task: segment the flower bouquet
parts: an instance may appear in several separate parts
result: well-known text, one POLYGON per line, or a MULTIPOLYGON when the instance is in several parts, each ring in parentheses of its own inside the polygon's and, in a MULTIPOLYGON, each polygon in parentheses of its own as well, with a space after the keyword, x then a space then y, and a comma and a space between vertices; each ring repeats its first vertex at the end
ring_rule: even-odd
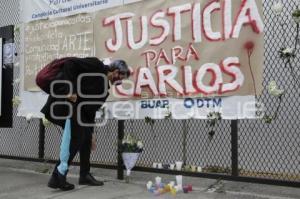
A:
POLYGON ((123 161, 126 168, 126 182, 129 182, 129 178, 131 171, 131 169, 135 166, 136 162, 138 159, 139 155, 143 150, 143 143, 139 140, 135 139, 134 137, 129 134, 122 140, 122 142, 120 145, 120 151, 122 154, 123 161))
POLYGON ((297 10, 293 11, 292 16, 295 22, 295 23, 299 24, 300 22, 300 9, 295 9, 297 10))

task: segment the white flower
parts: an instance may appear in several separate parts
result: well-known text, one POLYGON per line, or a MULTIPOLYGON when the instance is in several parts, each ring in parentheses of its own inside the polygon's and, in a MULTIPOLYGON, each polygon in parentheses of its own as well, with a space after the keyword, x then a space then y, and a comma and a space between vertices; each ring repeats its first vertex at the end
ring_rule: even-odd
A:
POLYGON ((140 141, 137 142, 137 147, 141 149, 143 148, 143 143, 140 141))
POLYGON ((289 54, 293 54, 294 50, 295 49, 289 47, 287 48, 283 50, 282 49, 282 53, 286 55, 289 54))
POLYGON ((153 184, 153 182, 152 181, 148 181, 146 185, 148 191, 149 190, 152 188, 153 184))
POLYGON ((293 17, 294 22, 298 24, 300 23, 300 17, 293 17))
POLYGON ((33 117, 33 115, 34 114, 30 113, 26 115, 26 121, 29 122, 30 122, 33 117))
POLYGON ((20 97, 19 96, 15 96, 12 100, 13 106, 14 107, 18 106, 21 102, 20 97))
POLYGON ((128 134, 125 139, 122 140, 122 144, 127 144, 131 145, 134 144, 134 141, 131 135, 129 134, 128 134))
POLYGON ((270 83, 269 81, 268 89, 268 93, 269 91, 270 95, 277 97, 281 96, 284 92, 284 90, 281 90, 277 88, 277 85, 275 81, 271 81, 270 83))
POLYGON ((216 114, 213 114, 207 117, 210 119, 217 119, 217 118, 216 114))
POLYGON ((283 3, 282 5, 281 1, 280 1, 276 3, 272 6, 272 11, 274 11, 276 15, 280 15, 282 13, 283 9, 283 3))
POLYGON ((122 142, 122 144, 130 144, 130 141, 126 139, 125 138, 122 142))
POLYGON ((47 127, 51 125, 51 122, 44 117, 43 116, 42 121, 44 126, 47 127))
POLYGON ((132 145, 136 142, 132 139, 131 139, 128 141, 130 146, 131 145, 132 145))
POLYGON ((220 119, 221 118, 221 114, 218 112, 210 112, 207 116, 207 118, 213 120, 220 119))
POLYGON ((20 83, 20 79, 18 78, 14 80, 14 84, 20 83))
POLYGON ((300 9, 297 9, 293 11, 292 16, 294 20, 295 23, 299 24, 300 22, 300 9))

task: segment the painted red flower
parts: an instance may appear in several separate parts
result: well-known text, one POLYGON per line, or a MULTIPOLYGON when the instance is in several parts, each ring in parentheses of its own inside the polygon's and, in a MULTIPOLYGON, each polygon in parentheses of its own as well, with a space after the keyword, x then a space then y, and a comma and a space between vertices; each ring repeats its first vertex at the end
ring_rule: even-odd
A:
POLYGON ((245 43, 244 46, 245 49, 250 52, 253 51, 255 44, 253 43, 255 42, 249 41, 245 43))
POLYGON ((248 62, 252 78, 253 82, 254 92, 255 92, 255 96, 257 96, 255 81, 255 80, 252 69, 251 62, 251 57, 253 50, 255 46, 254 42, 253 41, 249 41, 244 44, 244 48, 247 50, 248 58, 248 62))

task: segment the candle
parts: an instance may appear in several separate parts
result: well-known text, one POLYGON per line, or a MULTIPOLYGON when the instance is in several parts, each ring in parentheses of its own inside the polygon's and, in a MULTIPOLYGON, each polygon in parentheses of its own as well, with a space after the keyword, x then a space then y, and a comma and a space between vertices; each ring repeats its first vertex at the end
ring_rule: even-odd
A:
POLYGON ((188 187, 186 186, 183 187, 183 192, 186 193, 188 193, 188 187))
POLYGON ((168 184, 168 185, 165 186, 164 189, 165 192, 170 192, 172 187, 168 184))
POLYGON ((158 169, 162 169, 163 167, 162 168, 162 163, 158 163, 157 165, 158 169))
POLYGON ((197 168, 196 166, 191 166, 191 168, 192 172, 196 172, 197 168))
POLYGON ((190 171, 190 166, 189 165, 185 165, 185 168, 184 166, 185 171, 190 171))
POLYGON ((202 167, 198 166, 197 170, 198 172, 202 172, 202 167))
POLYGON ((157 163, 154 162, 152 166, 153 168, 157 168, 157 163))
POLYGON ((146 183, 147 190, 150 190, 152 188, 153 182, 152 181, 148 181, 147 185, 146 183))
POLYGON ((157 186, 159 187, 161 183, 161 177, 157 176, 155 179, 156 185, 157 186))
POLYGON ((175 164, 170 164, 170 169, 173 170, 174 170, 175 166, 175 164))
POLYGON ((189 185, 187 185, 188 190, 189 192, 193 191, 192 186, 190 183, 189 185))
POLYGON ((176 168, 179 172, 182 168, 182 166, 183 162, 179 161, 178 161, 174 164, 176 164, 176 168))
POLYGON ((177 175, 176 177, 176 181, 177 185, 181 185, 182 187, 182 175, 177 175))

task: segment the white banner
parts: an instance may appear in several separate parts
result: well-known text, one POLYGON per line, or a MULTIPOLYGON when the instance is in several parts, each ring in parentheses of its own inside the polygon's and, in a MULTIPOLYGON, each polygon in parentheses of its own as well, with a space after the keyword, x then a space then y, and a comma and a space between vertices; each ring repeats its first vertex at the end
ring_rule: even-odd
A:
POLYGON ((148 99, 125 101, 113 102, 109 102, 105 103, 104 107, 104 117, 111 119, 119 119, 123 120, 130 119, 143 119, 147 117, 154 119, 162 119, 166 118, 179 119, 207 119, 208 114, 212 112, 217 112, 221 113, 222 119, 251 119, 256 118, 255 96, 233 96, 231 97, 201 98, 194 98, 176 99, 172 98, 154 99, 148 99))
MULTIPOLYGON (((205 98, 198 97, 177 99, 175 98, 149 99, 143 99, 125 101, 109 102, 103 104, 107 111, 105 115, 108 119, 143 119, 146 117, 150 117, 154 119, 162 119, 169 116, 174 119, 186 119, 190 118, 201 119, 207 119, 207 115, 211 112, 220 112, 223 119, 235 119, 256 118, 255 113, 255 99, 253 95, 241 96, 223 97, 215 97, 213 96, 205 98)), ((102 4, 96 5, 96 1, 88 0, 83 1, 75 0, 22 0, 22 16, 24 21, 29 21, 51 17, 66 16, 77 13, 90 12, 100 9, 121 5, 124 3, 131 3, 140 0, 129 0, 125 1, 121 0, 101 0, 102 4), (47 16, 39 13, 54 13, 53 9, 58 10, 62 10, 69 7, 71 11, 61 12, 47 16), (75 6, 85 5, 87 6, 83 9, 74 10, 75 6), (95 2, 92 4, 88 3, 95 2)), ((26 116, 27 114, 31 114, 35 117, 40 117, 44 116, 39 112, 47 99, 47 95, 41 92, 29 92, 24 90, 24 76, 21 77, 21 104, 19 107, 18 116, 26 116)), ((20 64, 24 65, 25 62, 23 57, 20 64)), ((24 75, 24 66, 21 69, 21 74, 24 75)), ((25 38, 22 30, 23 38, 25 38)))
POLYGON ((48 95, 46 93, 42 92, 31 92, 22 90, 21 93, 20 100, 21 98, 21 103, 18 107, 18 111, 17 116, 21 116, 25 117, 29 114, 33 115, 33 117, 38 118, 42 118, 43 116, 43 115, 40 111, 46 102, 47 100, 48 95))
POLYGON ((63 17, 81 13, 85 13, 94 12, 98 10, 104 9, 129 3, 137 2, 142 0, 21 0, 20 6, 21 14, 21 21, 24 22, 48 18, 63 17))
POLYGON ((123 4, 123 0, 21 0, 21 21, 26 22, 42 19, 49 18, 69 16, 74 14, 83 13, 94 12, 98 10, 105 9, 111 7, 117 6, 123 4))
MULTIPOLYGON (((256 117, 255 96, 233 96, 231 97, 203 98, 194 98, 176 99, 172 98, 160 99, 149 99, 125 101, 113 102, 107 102, 103 105, 104 109, 104 117, 107 119, 143 119, 146 117, 150 117, 153 119, 163 119, 167 117, 175 119, 207 119, 207 115, 212 112, 217 112, 221 113, 223 119, 255 119, 256 117)), ((40 111, 47 99, 48 95, 42 92, 34 92, 22 91, 22 101, 18 111, 18 116, 26 116, 27 114, 31 114, 35 117, 41 118, 43 115, 40 111)), ((97 117, 101 117, 103 113, 98 112, 97 117)))

